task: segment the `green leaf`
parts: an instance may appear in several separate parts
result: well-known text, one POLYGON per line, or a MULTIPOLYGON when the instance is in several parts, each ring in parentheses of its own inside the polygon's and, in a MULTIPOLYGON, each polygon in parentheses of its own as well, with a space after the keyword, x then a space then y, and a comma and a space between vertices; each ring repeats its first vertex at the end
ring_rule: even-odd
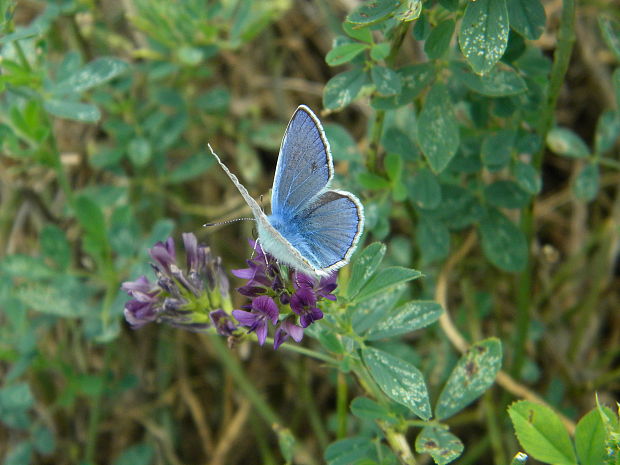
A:
POLYGON ((185 160, 170 172, 167 179, 171 183, 175 184, 182 183, 195 178, 206 172, 214 163, 214 158, 204 151, 196 153, 185 160))
POLYGON ((431 31, 431 26, 426 15, 423 12, 420 17, 416 22, 412 30, 412 34, 414 38, 418 41, 425 41, 430 33, 431 31))
POLYGON ((460 63, 454 62, 450 67, 456 78, 471 90, 480 94, 492 97, 501 97, 517 95, 527 92, 527 85, 524 79, 513 69, 507 66, 499 64, 484 75, 478 75, 473 73, 460 63))
POLYGON ((116 58, 108 57, 103 57, 90 62, 81 69, 64 80, 57 83, 52 87, 51 92, 55 95, 62 95, 70 93, 79 93, 92 88, 98 86, 115 78, 129 70, 129 65, 125 62, 116 58))
POLYGON ((32 463, 32 458, 33 446, 30 441, 22 441, 11 447, 5 456, 2 463, 4 465, 21 465, 28 464, 32 463))
POLYGON ((422 168, 412 177, 408 178, 406 182, 410 199, 419 207, 425 209, 433 209, 438 207, 441 202, 441 188, 436 176, 428 169, 422 168))
POLYGON ((498 211, 494 210, 490 210, 487 215, 480 223, 479 230, 482 236, 481 240, 484 253, 488 260, 503 271, 516 272, 522 271, 525 267, 528 259, 528 250, 527 241, 522 231, 511 221, 498 211))
POLYGON ((514 164, 513 173, 517 183, 522 189, 531 194, 534 195, 538 194, 542 188, 542 183, 541 178, 535 168, 529 164, 519 161, 514 164))
POLYGON ((31 281, 53 278, 58 272, 47 265, 38 258, 26 255, 15 254, 6 256, 0 263, 0 270, 10 277, 19 278, 24 278, 31 281))
POLYGON ((371 421, 380 420, 391 422, 395 420, 389 409, 366 397, 356 397, 352 402, 350 407, 352 414, 359 418, 371 421))
POLYGON ((402 88, 400 77, 396 72, 386 67, 376 65, 371 68, 371 79, 375 86, 378 93, 386 96, 398 94, 401 92, 402 88))
POLYGON ((395 14, 395 18, 400 21, 405 22, 413 21, 419 17, 422 10, 422 0, 402 0, 400 5, 397 10, 395 14))
POLYGON ((388 291, 377 294, 369 299, 356 301, 350 308, 351 323, 355 333, 362 334, 375 325, 384 317, 386 313, 390 312, 401 298, 405 290, 405 285, 401 284, 388 290, 388 291))
POLYGON ((576 465, 577 461, 569 435, 556 413, 548 407, 527 401, 519 401, 514 403, 507 409, 520 444, 527 453, 539 461, 556 465, 576 465))
POLYGON ((540 0, 510 0, 507 2, 508 8, 508 12, 510 20, 510 26, 526 38, 530 40, 537 40, 543 33, 546 21, 546 16, 544 8, 540 0))
POLYGON ((333 110, 337 110, 345 107, 355 99, 367 81, 367 77, 365 73, 362 69, 355 69, 338 74, 331 78, 324 87, 323 104, 326 109, 333 110))
POLYGON ((24 382, 20 382, 0 388, 0 412, 7 413, 5 412, 16 410, 26 410, 33 406, 34 402, 34 398, 28 384, 24 382))
POLYGON ((127 149, 129 158, 134 166, 138 168, 146 165, 150 160, 152 156, 152 151, 151 144, 149 140, 143 137, 136 137, 130 141, 127 149))
POLYGON ((362 172, 358 174, 357 181, 361 186, 367 189, 374 190, 378 190, 387 189, 391 187, 390 181, 376 174, 368 172, 362 172))
POLYGON ((33 431, 32 438, 34 447, 39 453, 44 454, 50 454, 54 451, 56 447, 56 443, 53 432, 48 428, 43 426, 39 426, 33 431))
POLYGON ((396 9, 400 6, 400 2, 396 0, 371 0, 362 3, 347 16, 347 22, 368 26, 388 19, 396 9))
POLYGON ((481 158, 484 165, 490 168, 499 168, 504 166, 509 162, 516 138, 516 132, 511 129, 502 129, 485 137, 482 144, 481 151, 481 158))
POLYGON ((386 152, 399 155, 406 159, 416 161, 417 149, 414 144, 414 143, 406 132, 399 128, 391 125, 382 135, 381 142, 386 152))
POLYGON ((399 75, 402 88, 400 94, 390 97, 374 97, 371 103, 373 108, 382 110, 393 109, 410 103, 432 80, 437 75, 432 62, 419 64, 409 66, 408 65, 395 71, 399 75))
POLYGON ((600 185, 600 174, 598 165, 594 163, 589 163, 583 167, 583 168, 574 180, 573 188, 573 192, 576 197, 583 200, 588 201, 595 199, 599 191, 600 185))
POLYGON ((48 283, 28 283, 16 289, 15 294, 25 305, 38 312, 67 318, 76 318, 88 316, 88 313, 93 311, 93 307, 87 300, 91 293, 89 289, 85 287, 84 283, 69 275, 60 275, 55 279, 48 283))
POLYGON ((416 242, 423 259, 423 263, 431 263, 443 259, 449 254, 450 248, 450 233, 447 227, 439 221, 425 215, 421 217, 416 230, 416 242))
MULTIPOLYGON (((575 430, 575 444, 577 455, 581 464, 596 465, 604 465, 607 456, 606 447, 606 433, 605 426, 601 417, 601 413, 596 407, 580 419, 575 430)), ((607 416, 613 416, 613 412, 608 408, 604 408, 605 414, 610 414, 607 416)))
MULTIPOLYGON (((390 45, 388 42, 385 42, 374 45, 371 49, 370 55, 373 60, 378 61, 385 59, 389 55, 390 49, 390 45)), ((368 28, 363 30, 369 30, 368 28)))
POLYGON ((69 265, 71 258, 71 250, 64 231, 54 225, 45 225, 41 232, 39 239, 41 247, 41 251, 44 256, 52 260, 60 269, 65 270, 69 265))
POLYGON ((324 458, 328 465, 350 465, 356 463, 360 460, 367 458, 372 452, 375 447, 374 443, 367 438, 369 437, 353 437, 351 438, 343 439, 330 444, 325 451, 324 458))
POLYGON ((486 186, 484 190, 484 196, 487 202, 491 205, 498 207, 511 209, 520 208, 526 205, 529 201, 530 196, 524 191, 514 182, 506 180, 499 180, 486 186))
POLYGON ((53 100, 46 100, 44 103, 44 107, 46 111, 55 116, 62 118, 74 120, 82 122, 96 122, 100 119, 101 114, 97 106, 90 104, 73 101, 53 100))
POLYGON ((155 449, 151 444, 145 443, 140 443, 132 446, 123 451, 122 454, 113 461, 113 465, 148 465, 152 463, 155 456, 155 449))
MULTIPOLYGON (((360 28, 356 28, 354 24, 344 21, 342 25, 344 32, 350 37, 357 40, 371 44, 373 43, 372 32, 370 28, 366 28, 364 27, 360 28)), ((388 46, 389 49, 389 43, 388 46)))
POLYGON ((601 30, 603 38, 611 52, 613 53, 616 59, 620 61, 620 21, 616 18, 604 15, 599 15, 598 17, 599 27, 601 30))
POLYGON ((447 88, 444 84, 436 83, 429 92, 418 120, 418 143, 434 172, 439 173, 444 170, 457 151, 459 144, 459 130, 447 88))
POLYGON ((616 104, 619 108, 620 106, 620 67, 617 67, 612 74, 612 80, 615 92, 615 96, 616 104))
POLYGON ((602 154, 612 149, 620 135, 620 114, 615 111, 605 111, 599 118, 597 122, 595 137, 595 153, 602 154))
POLYGON ((364 337, 368 340, 376 340, 386 338, 391 338, 417 330, 427 326, 435 322, 444 310, 438 303, 430 301, 410 301, 401 306, 394 309, 385 315, 385 317, 370 329, 364 337))
POLYGON ((373 378, 385 394, 393 400, 407 407, 415 414, 423 420, 428 420, 431 416, 431 412, 428 394, 422 373, 416 367, 405 361, 386 352, 366 346, 362 351, 362 357, 373 378))
POLYGON ((395 182, 400 181, 402 173, 402 169, 403 163, 402 159, 400 155, 395 153, 389 153, 384 160, 384 166, 387 174, 390 181, 395 182))
POLYGON ((493 383, 502 363, 502 351, 501 342, 496 338, 489 338, 471 346, 467 352, 460 358, 450 375, 439 397, 435 410, 435 416, 440 420, 445 419, 462 410, 485 392, 493 383))
POLYGON ((443 56, 448 51, 455 28, 455 20, 449 19, 441 22, 434 28, 433 28, 425 42, 424 46, 424 50, 430 59, 437 59, 443 56))
POLYGON ((417 453, 429 453, 437 465, 444 465, 453 461, 462 454, 464 447, 461 441, 444 426, 425 426, 416 439, 415 445, 417 453))
POLYGON ((102 260, 108 249, 107 234, 106 224, 103 213, 98 204, 93 201, 88 197, 83 195, 76 198, 74 204, 76 218, 84 231, 84 249, 97 260, 102 260))
POLYGON ((418 271, 408 268, 395 266, 383 269, 369 280, 366 283, 362 288, 356 298, 357 301, 361 301, 380 293, 386 291, 403 283, 419 278, 422 274, 418 271))
POLYGON ((337 46, 328 52, 325 59, 326 63, 331 66, 338 66, 347 63, 369 47, 368 45, 363 43, 345 43, 345 44, 337 46))
POLYGON ((354 139, 344 127, 338 124, 332 123, 328 123, 324 125, 325 134, 330 143, 332 155, 336 161, 340 161, 361 162, 362 156, 354 139))
POLYGON ((350 299, 356 296, 360 290, 369 280, 373 275, 386 254, 386 246, 379 242, 374 242, 355 254, 351 262, 351 277, 348 283, 346 295, 350 299))
POLYGON ((491 70, 503 55, 507 46, 509 34, 508 11, 506 5, 506 0, 478 0, 467 2, 459 33, 459 43, 462 51, 473 70, 478 74, 484 74, 491 70))
POLYGON ((583 158, 588 157, 590 151, 584 141, 575 133, 569 129, 560 127, 555 127, 549 131, 546 137, 546 142, 549 149, 559 155, 575 158, 583 158))

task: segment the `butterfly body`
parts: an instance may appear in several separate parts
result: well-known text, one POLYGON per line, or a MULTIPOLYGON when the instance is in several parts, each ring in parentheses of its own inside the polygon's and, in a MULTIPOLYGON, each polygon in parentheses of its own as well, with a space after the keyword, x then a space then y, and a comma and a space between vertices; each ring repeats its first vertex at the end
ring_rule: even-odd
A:
POLYGON ((267 216, 245 188, 212 151, 218 162, 236 186, 252 210, 257 223, 258 237, 261 247, 280 261, 306 274, 321 277, 328 276, 348 262, 363 230, 364 217, 362 204, 352 193, 328 188, 334 172, 329 145, 319 120, 308 107, 301 105, 292 116, 283 138, 275 174, 271 200, 272 214, 267 216))

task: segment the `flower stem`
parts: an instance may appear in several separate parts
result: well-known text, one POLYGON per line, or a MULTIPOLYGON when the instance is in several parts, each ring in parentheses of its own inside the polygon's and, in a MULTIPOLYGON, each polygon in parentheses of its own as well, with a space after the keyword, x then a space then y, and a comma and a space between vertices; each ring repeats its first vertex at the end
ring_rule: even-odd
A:
MULTIPOLYGON (((550 79, 547 102, 544 108, 540 126, 541 146, 534 155, 532 164, 540 174, 545 150, 544 140, 553 123, 554 114, 559 94, 569 63, 575 39, 574 27, 575 19, 575 5, 574 0, 564 0, 561 15, 561 21, 550 79)), ((518 278, 516 336, 513 343, 514 357, 510 373, 518 379, 525 360, 525 348, 530 322, 532 287, 532 283, 534 271, 531 257, 528 257, 526 267, 520 274, 518 278)), ((535 229, 533 202, 522 211, 521 228, 528 240, 527 244, 531 244, 535 229)))
POLYGON ((341 371, 339 370, 337 380, 337 438, 342 439, 346 438, 347 432, 348 404, 348 389, 346 375, 341 371))

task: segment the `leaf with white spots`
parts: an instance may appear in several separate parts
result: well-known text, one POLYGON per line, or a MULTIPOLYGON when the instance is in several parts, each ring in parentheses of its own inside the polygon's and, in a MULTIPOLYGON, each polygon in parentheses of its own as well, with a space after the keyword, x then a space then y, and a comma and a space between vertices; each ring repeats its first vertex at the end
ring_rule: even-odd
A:
POLYGON ((462 51, 473 70, 479 74, 484 74, 492 69, 505 52, 507 46, 509 33, 509 21, 506 0, 477 0, 468 2, 463 17, 459 34, 459 43, 462 51))
POLYGON ((418 142, 422 151, 428 160, 431 168, 436 173, 443 171, 457 151, 459 144, 459 129, 456 121, 447 87, 443 84, 437 83, 429 91, 418 121, 418 142))
POLYGON ((458 361, 440 395, 435 410, 435 416, 441 420, 448 418, 466 407, 486 391, 494 381, 498 371, 501 367, 502 357, 502 351, 501 342, 496 338, 490 338, 473 345, 458 361))
POLYGON ((362 351, 363 360, 374 379, 385 394, 393 400, 407 407, 415 414, 423 420, 428 420, 431 416, 431 412, 428 394, 422 373, 413 365, 384 351, 369 347, 365 347, 362 351))
POLYGON ((489 261, 502 270, 512 272, 518 272, 524 269, 528 258, 528 245, 524 234, 514 223, 499 211, 491 208, 480 222, 479 229, 481 236, 481 241, 484 254, 489 261))
POLYGON ((52 99, 44 101, 44 107, 47 112, 55 116, 62 118, 74 120, 82 122, 95 122, 99 120, 101 116, 100 109, 96 106, 91 104, 79 102, 52 99))
POLYGON ((129 65, 125 62, 116 58, 108 57, 101 57, 87 64, 82 68, 67 78, 55 84, 51 90, 54 95, 62 95, 70 93, 79 93, 107 82, 129 70, 129 65))
POLYGON ((324 89, 323 100, 323 104, 326 109, 333 110, 337 110, 346 106, 354 100, 368 80, 365 72, 361 69, 354 69, 336 75, 328 81, 324 89))
POLYGON ((361 288, 371 277, 381 262, 386 252, 386 246, 380 242, 376 242, 371 244, 364 249, 356 253, 353 258, 351 267, 352 269, 351 276, 347 290, 347 297, 350 299, 356 296, 361 288))
POLYGON ((436 302, 430 301, 410 301, 385 314, 382 320, 372 327, 371 327, 366 336, 367 340, 376 340, 386 338, 392 338, 427 326, 435 322, 439 317, 444 309, 436 302))
POLYGON ((462 454, 464 447, 460 439, 451 433, 446 427, 440 425, 438 426, 428 426, 424 427, 416 439, 415 445, 417 453, 429 453, 437 465, 443 465, 451 462, 457 458, 462 454))

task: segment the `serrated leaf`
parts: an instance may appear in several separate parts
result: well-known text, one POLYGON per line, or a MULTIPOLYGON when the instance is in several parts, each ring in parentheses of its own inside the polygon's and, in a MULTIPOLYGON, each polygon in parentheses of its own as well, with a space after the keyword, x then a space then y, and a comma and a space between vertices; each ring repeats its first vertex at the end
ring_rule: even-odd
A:
POLYGON ((464 449, 463 445, 459 438, 448 431, 447 427, 439 426, 425 426, 416 439, 415 446, 418 453, 429 453, 437 465, 444 465, 453 461, 461 455, 464 449))
POLYGON ((595 199, 599 191, 600 185, 600 174, 598 164, 590 163, 583 167, 583 168, 574 180, 573 188, 573 192, 576 197, 583 200, 588 201, 595 199))
POLYGON ((502 351, 501 342, 496 338, 490 338, 472 345, 469 349, 459 360, 451 373, 447 382, 440 394, 435 410, 435 416, 439 419, 445 419, 462 410, 480 396, 492 385, 501 366, 502 358, 502 351))
POLYGON ((331 78, 325 86, 323 96, 323 104, 326 109, 335 110, 343 108, 355 99, 367 81, 367 77, 365 73, 362 69, 354 69, 339 74, 331 78))
POLYGON ((525 451, 534 458, 543 462, 558 465, 576 465, 576 458, 569 435, 558 416, 548 407, 527 401, 519 401, 514 403, 509 407, 508 412, 513 424, 519 442, 525 451))
POLYGON ((385 96, 394 95, 401 93, 402 87, 400 77, 396 72, 386 67, 376 65, 371 68, 371 79, 376 88, 377 92, 385 96))
POLYGON ((573 158, 584 158, 589 156, 590 152, 584 141, 575 133, 569 129, 560 127, 556 127, 549 131, 546 137, 546 142, 549 148, 556 154, 573 158))
POLYGON ((522 189, 531 194, 534 195, 538 194, 542 188, 542 183, 541 178, 535 168, 529 164, 520 161, 514 164, 513 174, 515 177, 517 183, 522 189))
POLYGON ((484 74, 490 71, 503 55, 507 47, 509 32, 508 12, 505 0, 478 0, 467 2, 458 37, 461 49, 472 69, 478 74, 484 74))
POLYGON ((524 191, 514 182, 506 180, 498 180, 486 186, 484 190, 484 196, 489 204, 498 207, 512 209, 520 208, 526 205, 529 201, 530 196, 524 191))
MULTIPOLYGON (((594 408, 580 419, 575 430, 575 446, 578 458, 581 464, 596 465, 604 465, 607 457, 606 444, 606 431, 600 412, 598 408, 594 408)), ((604 414, 613 417, 613 413, 609 408, 604 408, 604 414)))
POLYGON ((128 71, 130 66, 125 62, 116 58, 108 57, 101 57, 89 63, 66 79, 57 83, 52 87, 51 92, 56 95, 63 95, 69 93, 79 93, 109 81, 114 78, 128 71))
POLYGON ((368 45, 361 43, 347 43, 335 47, 327 53, 325 60, 328 65, 332 66, 336 66, 344 64, 350 61, 362 52, 367 49, 368 45))
POLYGON ((393 422, 395 419, 388 408, 366 397, 356 397, 351 403, 351 412, 357 417, 363 419, 372 421, 379 420, 393 422))
POLYGON ((527 91, 527 85, 524 79, 512 68, 499 64, 484 75, 478 75, 471 72, 463 65, 459 63, 452 63, 451 68, 454 73, 455 77, 471 90, 480 94, 492 97, 500 97, 518 95, 527 91))
POLYGON ((388 19, 400 5, 400 2, 396 0, 371 0, 362 3, 347 16, 347 22, 368 26, 388 19))
POLYGON ((430 301, 410 301, 386 314, 384 318, 375 325, 371 327, 365 336, 367 340, 376 340, 386 338, 391 338, 417 330, 427 326, 435 322, 444 310, 438 303, 430 301))
POLYGON ((448 51, 455 28, 455 20, 449 19, 441 22, 434 28, 433 28, 425 42, 424 46, 424 50, 430 59, 437 59, 443 56, 448 51))
POLYGON ((46 111, 55 116, 62 118, 74 120, 82 122, 96 122, 100 119, 101 115, 98 107, 94 105, 80 102, 49 99, 44 102, 44 107, 46 111))
POLYGON ((362 288, 356 298, 357 301, 361 301, 368 298, 404 283, 418 278, 423 275, 419 271, 403 267, 394 266, 383 269, 372 277, 362 288))
POLYGON ((439 173, 444 170, 457 151, 459 144, 459 130, 448 91, 444 84, 436 83, 429 92, 418 120, 418 143, 434 172, 439 173))
POLYGON ((543 33, 546 21, 546 16, 544 8, 540 0, 509 0, 507 3, 510 22, 510 26, 526 38, 530 40, 537 40, 543 33))
POLYGON ((373 378, 385 394, 393 400, 407 407, 415 414, 422 419, 427 420, 431 418, 431 412, 428 394, 422 373, 416 367, 405 361, 386 352, 366 346, 362 351, 362 357, 373 378))
POLYGON ((481 234, 481 240, 484 254, 491 263, 503 270, 511 272, 518 272, 523 270, 527 263, 528 257, 528 248, 526 239, 522 231, 511 221, 498 211, 494 210, 490 210, 480 223, 479 230, 481 234))

